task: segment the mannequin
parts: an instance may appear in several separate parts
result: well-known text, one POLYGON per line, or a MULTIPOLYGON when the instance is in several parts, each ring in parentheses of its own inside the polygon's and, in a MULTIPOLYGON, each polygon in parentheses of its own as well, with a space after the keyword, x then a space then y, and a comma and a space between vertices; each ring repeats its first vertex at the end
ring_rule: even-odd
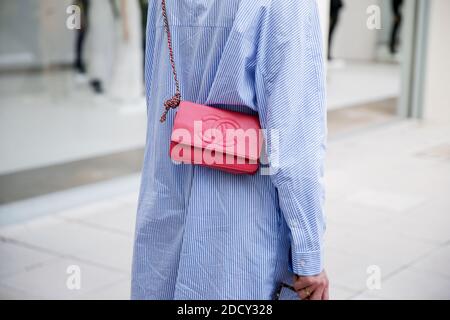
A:
POLYGON ((402 14, 401 9, 403 2, 403 0, 392 0, 392 2, 393 20, 394 20, 391 34, 390 47, 391 54, 395 54, 397 53, 398 45, 398 36, 400 28, 402 21, 402 14))
POLYGON ((340 12, 344 5, 342 0, 331 0, 330 7, 330 20, 329 35, 328 56, 328 60, 331 60, 332 58, 331 52, 332 48, 332 41, 334 34, 336 28, 339 21, 339 18, 340 12))
POLYGON ((94 91, 99 94, 103 93, 109 89, 109 79, 113 76, 111 72, 114 64, 115 40, 114 34, 115 26, 115 14, 114 1, 106 0, 96 0, 90 2, 89 19, 89 36, 90 48, 89 75, 91 80, 90 84, 94 91))
POLYGON ((79 29, 76 36, 75 53, 75 60, 74 67, 76 71, 80 74, 86 74, 86 68, 85 63, 83 58, 84 48, 88 26, 87 22, 89 9, 89 0, 78 0, 74 2, 81 8, 81 29, 79 29))
POLYGON ((143 76, 142 59, 143 61, 142 45, 141 14, 139 0, 120 0, 118 3, 119 13, 119 17, 116 29, 116 57, 113 70, 111 83, 110 94, 111 98, 122 100, 133 100, 143 96, 143 85, 142 80, 143 76))

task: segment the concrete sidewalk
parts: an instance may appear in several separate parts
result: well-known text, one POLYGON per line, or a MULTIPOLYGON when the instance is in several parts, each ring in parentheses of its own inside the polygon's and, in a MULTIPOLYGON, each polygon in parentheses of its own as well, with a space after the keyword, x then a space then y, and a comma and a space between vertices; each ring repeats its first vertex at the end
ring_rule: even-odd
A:
MULTIPOLYGON (((450 127, 442 124, 402 121, 332 138, 329 144, 327 163, 327 232, 326 265, 331 281, 331 299, 450 299, 450 127)), ((131 257, 137 192, 133 191, 126 194, 56 212, 23 223, 0 227, 0 299, 54 298, 59 299, 129 299, 131 257), (69 290, 71 275, 72 270, 81 270, 81 290, 69 290)))

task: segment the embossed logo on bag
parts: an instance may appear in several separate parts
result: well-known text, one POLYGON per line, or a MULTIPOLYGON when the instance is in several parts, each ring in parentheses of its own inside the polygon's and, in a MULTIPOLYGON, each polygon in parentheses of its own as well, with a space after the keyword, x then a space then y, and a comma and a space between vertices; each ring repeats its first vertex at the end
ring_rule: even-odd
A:
POLYGON ((217 144, 226 147, 232 146, 236 144, 236 137, 232 135, 227 134, 227 131, 241 129, 238 123, 232 119, 222 118, 217 115, 207 115, 201 119, 202 121, 202 131, 197 133, 202 135, 201 136, 202 141, 208 144, 217 144))

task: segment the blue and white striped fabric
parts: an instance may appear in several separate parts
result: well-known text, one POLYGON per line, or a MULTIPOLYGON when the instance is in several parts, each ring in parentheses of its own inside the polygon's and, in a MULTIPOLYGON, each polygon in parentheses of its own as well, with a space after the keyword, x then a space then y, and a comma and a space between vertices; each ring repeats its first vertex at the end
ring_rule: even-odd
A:
MULTIPOLYGON (((316 275, 323 269, 322 237, 325 227, 323 210, 324 192, 322 183, 326 136, 326 116, 323 59, 317 6, 314 0, 166 0, 183 99, 232 110, 258 113, 263 128, 277 130, 279 137, 276 150, 279 156, 278 170, 272 175, 238 176, 199 166, 173 164, 168 156, 169 140, 175 112, 170 112, 166 123, 159 122, 164 100, 172 96, 175 89, 170 67, 159 0, 151 0, 149 8, 147 35, 146 74, 148 113, 148 133, 137 218, 132 274, 132 299, 271 299, 280 281, 292 282, 292 272, 302 275, 316 275)), ((268 143, 267 149, 270 156, 275 147, 268 143)))

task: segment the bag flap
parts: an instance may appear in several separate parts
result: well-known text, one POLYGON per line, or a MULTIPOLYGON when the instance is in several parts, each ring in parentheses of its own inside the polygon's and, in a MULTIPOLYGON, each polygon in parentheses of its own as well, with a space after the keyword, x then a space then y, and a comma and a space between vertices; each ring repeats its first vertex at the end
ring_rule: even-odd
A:
POLYGON ((182 101, 175 117, 171 140, 173 142, 227 154, 252 160, 259 160, 263 140, 259 120, 257 116, 215 108, 186 101, 182 101))

